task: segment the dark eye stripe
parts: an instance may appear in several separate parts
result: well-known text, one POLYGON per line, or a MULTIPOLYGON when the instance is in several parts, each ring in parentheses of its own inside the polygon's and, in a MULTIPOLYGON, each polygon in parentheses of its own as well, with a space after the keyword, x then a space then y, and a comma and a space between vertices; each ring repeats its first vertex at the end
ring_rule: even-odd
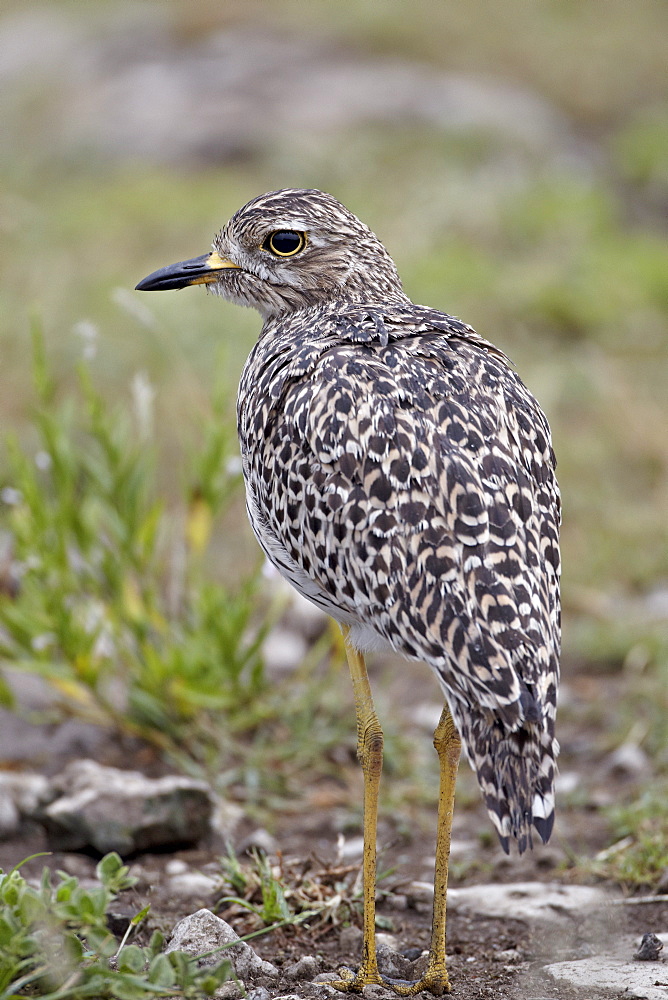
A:
POLYGON ((306 244, 306 234, 302 232, 287 230, 279 230, 268 235, 263 244, 263 249, 267 250, 276 256, 281 257, 293 256, 302 250, 306 244))

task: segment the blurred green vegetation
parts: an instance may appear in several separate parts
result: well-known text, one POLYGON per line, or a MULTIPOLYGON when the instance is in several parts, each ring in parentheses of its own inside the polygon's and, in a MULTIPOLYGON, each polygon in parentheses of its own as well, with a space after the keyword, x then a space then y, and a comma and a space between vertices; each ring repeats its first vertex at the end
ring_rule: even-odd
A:
POLYGON ((127 932, 120 946, 108 923, 108 913, 118 894, 130 888, 137 882, 116 853, 103 857, 96 867, 98 886, 82 885, 78 878, 59 871, 54 874, 45 866, 38 884, 23 877, 18 866, 7 872, 0 870, 0 1000, 15 1000, 24 996, 40 997, 44 1000, 84 1000, 93 996, 100 1000, 149 1000, 176 995, 194 1000, 213 995, 220 985, 234 977, 230 962, 221 956, 215 967, 198 968, 197 959, 182 951, 163 954, 164 935, 156 930, 145 947, 126 943, 128 937, 148 914, 149 905, 131 918, 127 932))
POLYGON ((667 787, 664 781, 657 786, 647 788, 630 802, 616 805, 607 810, 614 842, 591 859, 580 859, 580 870, 587 874, 592 874, 599 878, 614 880, 628 889, 656 886, 665 875, 668 865, 668 818, 665 807, 667 787))
MULTIPOLYGON (((40 146, 41 94, 27 93, 22 104, 24 143, 5 147, 0 156, 0 328, 2 425, 15 443, 3 451, 0 486, 21 490, 23 505, 3 504, 2 521, 28 570, 17 601, 4 596, 4 661, 37 664, 83 705, 93 692, 96 711, 117 712, 108 690, 111 675, 120 668, 131 686, 119 720, 172 746, 184 737, 198 760, 210 753, 214 710, 236 704, 240 728, 281 713, 260 694, 264 678, 257 649, 237 649, 250 628, 265 629, 273 615, 252 588, 258 557, 239 495, 218 481, 220 464, 234 452, 232 424, 237 377, 261 324, 256 315, 195 291, 151 297, 133 293, 134 283, 156 267, 206 251, 215 230, 245 201, 264 190, 299 185, 329 189, 372 226, 395 257, 410 297, 460 316, 507 352, 546 411, 552 425, 564 500, 565 661, 587 669, 637 672, 639 699, 626 708, 650 716, 647 747, 660 748, 667 715, 668 659, 665 607, 668 586, 668 243, 668 102, 665 85, 668 44, 663 6, 654 2, 575 0, 454 4, 363 1, 351 4, 250 1, 155 4, 171 26, 171 42, 184 45, 219 28, 250 23, 271 31, 319 36, 362 57, 422 59, 430 67, 525 86, 563 115, 579 145, 544 155, 486 131, 442 133, 414 122, 342 128, 337 135, 286 137, 274 150, 237 162, 168 168, 120 159, 112 164, 78 150, 65 159, 40 146), (185 544, 184 526, 207 510, 216 523, 206 545, 191 557, 188 596, 177 609, 164 604, 170 552, 185 544), (123 659, 104 662, 81 621, 99 607, 123 659), (32 382, 31 324, 42 326, 48 366, 42 364, 37 417, 32 382), (205 665, 214 659, 231 665, 226 684, 205 665), (66 549, 73 538, 84 567, 73 572, 66 549), (152 427, 141 431, 140 396, 152 427), (53 637, 36 653, 35 637, 53 637)), ((296 769, 312 759, 313 699, 294 700, 288 720, 296 769)), ((262 771, 262 753, 281 755, 275 729, 260 730, 257 755, 243 764, 250 785, 262 771)), ((114 14, 109 0, 86 7, 85 19, 114 14)), ((321 741, 334 747, 337 725, 322 718, 321 741)), ((61 8, 84 18, 79 0, 62 0, 61 8)), ((307 690, 305 667, 296 682, 307 690)))

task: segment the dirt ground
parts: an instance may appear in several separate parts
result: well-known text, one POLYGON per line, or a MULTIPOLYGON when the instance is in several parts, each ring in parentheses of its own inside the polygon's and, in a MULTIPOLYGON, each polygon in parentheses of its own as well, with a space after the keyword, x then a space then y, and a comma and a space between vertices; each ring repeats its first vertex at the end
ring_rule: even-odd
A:
MULTIPOLYGON (((594 675, 570 666, 564 680, 564 706, 558 729, 562 745, 561 770, 566 790, 559 804, 559 818, 551 844, 524 855, 506 857, 497 845, 465 763, 454 824, 451 881, 453 887, 495 882, 583 880, 572 862, 575 855, 590 857, 610 842, 610 831, 600 807, 635 788, 640 776, 612 766, 610 737, 613 711, 599 711, 604 693, 612 706, 624 697, 623 678, 594 675)), ((460 1000, 536 1000, 583 997, 547 982, 541 970, 546 963, 596 954, 611 934, 638 934, 664 931, 668 923, 668 904, 614 907, 614 925, 570 923, 567 930, 536 931, 522 919, 498 920, 451 913, 448 925, 448 961, 453 993, 460 1000)), ((322 781, 304 790, 303 801, 272 813, 274 857, 288 886, 298 872, 323 872, 346 863, 354 873, 360 853, 345 855, 345 844, 359 839, 360 830, 351 821, 361 788, 353 760, 341 764, 341 783, 322 781)), ((380 869, 392 872, 381 883, 379 921, 397 949, 413 958, 429 945, 430 905, 414 900, 407 888, 413 880, 430 882, 432 875, 435 810, 418 802, 407 809, 383 808, 379 826, 380 869)), ((242 935, 259 925, 239 907, 220 903, 221 892, 186 898, 175 895, 170 884, 170 863, 180 860, 188 870, 220 875, 221 844, 131 858, 132 873, 138 877, 138 885, 118 900, 113 929, 122 935, 129 917, 150 902, 151 913, 139 936, 139 943, 157 927, 168 934, 178 920, 203 906, 212 908, 242 935)), ((312 925, 289 926, 253 940, 253 946, 263 959, 285 969, 305 955, 316 956, 320 973, 334 971, 342 964, 357 967, 362 937, 353 921, 314 921, 312 925)), ((410 726, 424 701, 437 703, 428 677, 423 687, 400 671, 380 676, 385 699, 400 708, 410 726)), ((49 849, 43 832, 35 825, 13 840, 0 842, 0 867, 7 868, 34 853, 49 849)), ((36 876, 44 863, 82 878, 93 877, 96 859, 84 855, 56 853, 27 863, 23 873, 36 876)), ((114 740, 104 738, 95 747, 96 760, 117 766, 140 768, 114 740)), ((239 851, 256 836, 255 823, 245 817, 235 831, 234 846, 239 851)), ((71 748, 53 756, 42 768, 53 775, 72 757, 71 748)), ((413 734, 428 745, 427 727, 413 734)), ((283 992, 295 992, 299 985, 292 982, 283 992)))

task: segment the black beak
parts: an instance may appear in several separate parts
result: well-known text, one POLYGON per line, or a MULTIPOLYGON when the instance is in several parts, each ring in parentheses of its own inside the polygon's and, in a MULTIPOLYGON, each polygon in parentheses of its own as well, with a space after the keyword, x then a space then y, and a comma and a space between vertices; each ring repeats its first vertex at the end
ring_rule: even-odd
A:
POLYGON ((144 291, 177 289, 196 284, 207 284, 217 280, 219 270, 227 269, 239 269, 239 265, 226 258, 222 258, 215 250, 198 257, 161 268, 152 273, 137 284, 135 289, 144 291))

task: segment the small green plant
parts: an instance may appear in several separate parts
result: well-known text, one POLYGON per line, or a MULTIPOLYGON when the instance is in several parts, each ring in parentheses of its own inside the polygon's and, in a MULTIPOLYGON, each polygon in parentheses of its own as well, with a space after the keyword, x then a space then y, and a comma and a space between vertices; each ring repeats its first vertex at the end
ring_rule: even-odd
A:
MULTIPOLYGON (((142 436, 126 411, 106 405, 94 389, 86 366, 79 368, 79 392, 58 403, 38 331, 35 335, 35 378, 38 400, 35 421, 38 440, 34 458, 14 440, 8 441, 0 524, 10 542, 16 586, 0 593, 0 663, 40 673, 60 693, 61 709, 140 736, 168 750, 202 760, 217 741, 205 718, 225 709, 228 733, 248 722, 248 713, 265 684, 261 648, 274 610, 261 617, 256 611, 256 576, 236 578, 228 587, 205 578, 201 563, 213 522, 237 487, 240 475, 229 455, 231 436, 221 396, 216 402, 214 416, 204 431, 201 452, 191 461, 192 473, 186 488, 185 514, 166 510, 155 494, 156 447, 142 436)), ((11 700, 6 686, 3 700, 11 700)))
MULTIPOLYGON (((109 854, 100 861, 96 870, 100 887, 84 888, 75 877, 59 871, 54 875, 45 867, 38 887, 20 875, 20 865, 6 873, 0 870, 0 1000, 17 1000, 21 997, 38 996, 43 1000, 148 1000, 162 996, 198 998, 212 995, 221 983, 230 978, 230 962, 222 961, 214 967, 199 970, 196 959, 182 952, 162 953, 163 937, 156 931, 147 946, 119 944, 107 926, 106 913, 115 896, 136 883, 117 854, 109 854)), ((142 911, 134 921, 135 926, 147 911, 142 911)))
MULTIPOLYGON (((220 862, 224 880, 233 890, 236 895, 225 895, 218 902, 215 910, 224 912, 226 918, 233 917, 236 924, 246 923, 250 938, 282 926, 307 923, 312 928, 326 924, 340 925, 360 922, 362 917, 362 867, 360 863, 321 867, 303 858, 288 860, 279 855, 278 859, 271 859, 260 851, 253 851, 248 862, 242 862, 230 847, 220 862)), ((391 921, 378 914, 376 922, 378 929, 391 930, 391 921)), ((379 872, 378 881, 382 882, 394 873, 394 868, 379 872)), ((393 890, 387 889, 385 893, 390 896, 393 890)))
POLYGON ((253 868, 249 871, 245 871, 233 851, 229 848, 227 856, 221 859, 221 866, 226 878, 237 892, 238 896, 228 896, 221 899, 219 904, 234 903, 258 916, 264 926, 289 923, 298 923, 313 915, 313 911, 292 912, 286 898, 286 890, 280 876, 275 874, 268 858, 263 852, 257 851, 253 852, 253 868), (252 898, 257 893, 261 901, 257 905, 242 897, 246 894, 252 898))

